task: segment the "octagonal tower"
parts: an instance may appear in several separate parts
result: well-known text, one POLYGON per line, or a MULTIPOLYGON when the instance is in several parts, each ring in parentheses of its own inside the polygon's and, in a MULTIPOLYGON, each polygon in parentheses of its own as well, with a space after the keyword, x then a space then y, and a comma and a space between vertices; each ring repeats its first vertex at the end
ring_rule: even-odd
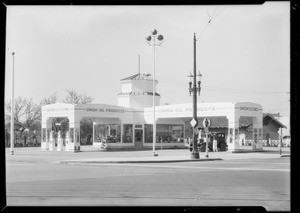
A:
MULTIPOLYGON (((121 89, 121 93, 118 94, 118 105, 121 106, 130 108, 139 109, 145 108, 154 106, 153 105, 153 79, 150 74, 143 74, 140 73, 136 74, 120 80, 122 88, 121 89)), ((161 105, 160 104, 160 96, 157 92, 155 95, 155 106, 161 105)), ((157 85, 159 81, 155 80, 155 84, 157 85)))

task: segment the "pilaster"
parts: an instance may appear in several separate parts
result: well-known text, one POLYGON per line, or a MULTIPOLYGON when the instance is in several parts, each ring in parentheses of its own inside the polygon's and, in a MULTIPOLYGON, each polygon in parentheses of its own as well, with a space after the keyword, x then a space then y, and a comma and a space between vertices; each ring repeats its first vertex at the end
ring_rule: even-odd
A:
POLYGON ((228 115, 226 116, 228 120, 228 137, 227 139, 228 151, 236 151, 240 149, 239 140, 239 120, 240 116, 238 116, 234 113, 230 115, 228 115))

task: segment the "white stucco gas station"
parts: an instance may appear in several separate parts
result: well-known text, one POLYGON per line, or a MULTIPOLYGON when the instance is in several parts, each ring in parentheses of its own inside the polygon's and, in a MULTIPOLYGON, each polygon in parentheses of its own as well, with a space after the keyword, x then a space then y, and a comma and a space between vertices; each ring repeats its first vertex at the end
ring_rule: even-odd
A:
MULTIPOLYGON (((80 124, 83 118, 92 121, 93 128, 92 143, 94 147, 100 147, 103 141, 106 141, 107 148, 112 149, 151 149, 153 145, 152 134, 153 125, 152 90, 153 79, 148 75, 140 73, 121 80, 122 90, 118 95, 118 105, 96 104, 79 104, 75 105, 62 103, 59 103, 43 106, 42 111, 42 150, 75 151, 80 151, 80 124), (68 120, 68 128, 64 135, 59 131, 54 138, 52 126, 53 118, 64 118, 68 120)), ((240 131, 244 118, 250 119, 253 126, 250 140, 254 141, 253 149, 258 150, 262 150, 263 109, 261 105, 254 103, 244 102, 233 103, 229 102, 223 103, 198 103, 197 113, 198 115, 198 127, 203 129, 201 121, 205 118, 214 118, 223 119, 223 125, 217 128, 226 134, 226 142, 230 151, 236 151, 240 149, 240 131)), ((184 148, 184 140, 192 136, 190 122, 193 115, 192 103, 187 103, 172 105, 160 105, 160 94, 155 94, 155 106, 156 119, 157 137, 162 137, 161 141, 156 140, 156 144, 157 148, 170 148, 175 147, 180 148, 184 148)))

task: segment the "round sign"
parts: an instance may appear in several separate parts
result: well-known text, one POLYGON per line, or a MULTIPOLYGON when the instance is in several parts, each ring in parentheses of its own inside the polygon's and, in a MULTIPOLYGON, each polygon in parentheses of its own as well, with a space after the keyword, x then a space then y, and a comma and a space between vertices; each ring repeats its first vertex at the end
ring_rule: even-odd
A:
POLYGON ((204 119, 203 122, 203 126, 206 127, 210 127, 211 123, 212 122, 208 119, 204 119))

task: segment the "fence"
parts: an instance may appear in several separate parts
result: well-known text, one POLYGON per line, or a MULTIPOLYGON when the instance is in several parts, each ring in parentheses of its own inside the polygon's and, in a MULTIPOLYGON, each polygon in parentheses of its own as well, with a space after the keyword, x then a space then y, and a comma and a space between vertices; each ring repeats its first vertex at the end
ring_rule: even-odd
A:
MULTIPOLYGON (((262 144, 263 146, 268 147, 266 146, 274 147, 278 147, 280 143, 280 140, 269 140, 269 144, 268 145, 267 140, 259 140, 262 144)), ((286 140, 282 140, 282 147, 290 147, 290 141, 286 140)), ((254 142, 254 140, 245 140, 245 146, 251 146, 254 142)))
MULTIPOLYGON (((26 144, 25 141, 22 139, 15 139, 14 144, 15 147, 36 147, 41 146, 40 140, 38 140, 30 139, 26 140, 26 144)), ((6 147, 10 147, 10 141, 6 141, 5 145, 6 147)))

